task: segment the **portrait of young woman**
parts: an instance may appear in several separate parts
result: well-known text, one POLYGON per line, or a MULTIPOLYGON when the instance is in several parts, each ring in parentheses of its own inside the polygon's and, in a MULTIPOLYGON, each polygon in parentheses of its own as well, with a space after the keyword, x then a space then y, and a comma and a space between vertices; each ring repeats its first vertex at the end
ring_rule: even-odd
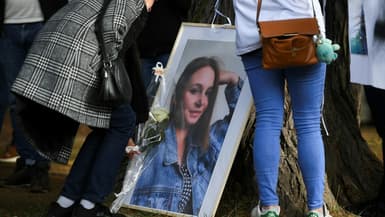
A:
POLYGON ((240 58, 234 54, 235 47, 234 43, 235 33, 233 29, 212 29, 206 26, 191 26, 187 24, 183 24, 167 65, 164 79, 166 88, 158 91, 152 107, 161 106, 168 112, 168 118, 163 130, 163 136, 160 142, 147 148, 145 152, 139 154, 143 157, 136 181, 129 180, 133 172, 131 165, 137 165, 135 161, 129 162, 126 178, 127 186, 123 206, 153 212, 167 214, 174 216, 213 216, 216 210, 242 135, 252 103, 250 90, 246 78, 246 74, 242 66, 240 58))
POLYGON ((217 60, 211 57, 198 57, 190 62, 186 67, 176 85, 170 104, 170 117, 163 141, 148 152, 144 161, 144 165, 131 199, 132 204, 153 208, 177 212, 197 215, 204 197, 230 121, 242 86, 243 82, 236 73, 222 70, 217 60), (225 90, 230 112, 222 119, 210 125, 211 118, 219 85, 227 85, 225 90))

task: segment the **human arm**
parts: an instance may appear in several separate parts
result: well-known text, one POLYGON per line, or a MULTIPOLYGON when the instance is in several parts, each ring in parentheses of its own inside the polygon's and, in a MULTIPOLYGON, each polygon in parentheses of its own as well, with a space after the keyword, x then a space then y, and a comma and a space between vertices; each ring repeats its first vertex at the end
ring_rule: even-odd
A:
POLYGON ((239 75, 234 72, 228 71, 223 69, 220 73, 219 80, 219 84, 222 85, 227 85, 225 90, 225 94, 229 110, 230 110, 230 114, 231 116, 234 109, 240 93, 241 89, 243 85, 243 81, 240 77, 239 75))
POLYGON ((219 83, 220 85, 225 84, 234 85, 238 83, 240 78, 239 75, 231 71, 223 70, 219 72, 219 83))
POLYGON ((125 151, 129 159, 131 159, 135 156, 133 155, 139 154, 141 153, 139 149, 139 146, 135 144, 134 140, 131 138, 130 138, 126 146, 125 151))
POLYGON ((349 32, 350 38, 354 37, 359 35, 359 33, 361 25, 362 20, 361 19, 362 14, 363 6, 362 0, 350 0, 349 3, 349 32))
POLYGON ((210 126, 210 133, 209 137, 210 142, 210 146, 204 160, 207 167, 214 167, 218 156, 223 144, 224 139, 228 128, 237 102, 243 85, 243 81, 235 72, 222 71, 220 77, 220 84, 227 84, 225 90, 225 94, 226 100, 229 110, 228 114, 223 118, 217 121, 210 126))
POLYGON ((147 11, 148 12, 150 12, 153 5, 155 1, 156 0, 144 0, 147 11))
POLYGON ((155 0, 117 0, 115 1, 111 1, 102 12, 102 17, 98 19, 102 19, 102 29, 98 23, 97 26, 103 32, 103 36, 105 43, 105 49, 108 54, 108 56, 111 60, 115 60, 124 47, 126 49, 132 45, 143 28, 145 24, 147 17, 147 7, 152 6, 151 2, 155 0))

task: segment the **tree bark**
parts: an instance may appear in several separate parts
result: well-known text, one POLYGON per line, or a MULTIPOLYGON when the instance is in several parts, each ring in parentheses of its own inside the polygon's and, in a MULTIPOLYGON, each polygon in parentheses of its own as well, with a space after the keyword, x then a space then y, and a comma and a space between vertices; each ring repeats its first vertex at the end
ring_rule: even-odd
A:
POLYGON ((383 168, 382 164, 369 148, 366 142, 361 135, 359 125, 359 114, 360 102, 359 97, 362 90, 361 86, 350 83, 349 57, 348 34, 348 9, 347 0, 329 0, 326 6, 326 26, 328 36, 341 45, 342 49, 339 53, 339 61, 329 66, 327 75, 324 112, 326 121, 328 125, 330 136, 325 137, 327 169, 329 185, 337 200, 341 206, 349 206, 368 201, 376 197, 380 186, 383 172, 383 168))
MULTIPOLYGON (((345 211, 340 207, 347 207, 368 201, 376 197, 381 183, 383 167, 381 163, 372 152, 365 141, 361 136, 359 122, 360 93, 363 89, 358 85, 354 85, 350 83, 348 32, 348 0, 328 0, 326 6, 326 25, 327 37, 341 45, 338 60, 330 65, 328 64, 325 88, 325 99, 323 115, 328 130, 323 130, 325 147, 327 176, 325 188, 325 201, 330 209, 339 216, 351 216, 345 211), (328 137, 325 132, 329 132, 328 137)), ((296 136, 291 115, 289 97, 286 97, 285 123, 282 130, 281 139, 281 154, 280 177, 278 185, 278 191, 283 216, 303 216, 306 209, 306 192, 297 160, 296 136)), ((247 206, 251 208, 255 203, 258 197, 253 170, 252 155, 252 149, 255 115, 251 114, 227 184, 225 191, 232 191, 231 197, 249 197, 251 202, 247 206)), ((211 0, 195 1, 190 12, 190 19, 195 22, 211 23, 215 1, 211 0)), ((234 15, 231 1, 220 2, 220 11, 233 19, 234 15)), ((216 23, 226 23, 219 19, 216 23)))
MULTIPOLYGON (((211 23, 215 13, 214 9, 216 2, 215 0, 195 0, 197 1, 192 1, 192 3, 191 7, 189 11, 189 19, 187 19, 191 22, 206 23, 211 23)), ((234 20, 234 14, 233 5, 231 0, 225 1, 218 0, 219 11, 223 13, 225 16, 229 17, 233 22, 234 20)), ((219 24, 223 24, 227 23, 227 22, 226 18, 219 16, 218 16, 214 23, 219 24)))

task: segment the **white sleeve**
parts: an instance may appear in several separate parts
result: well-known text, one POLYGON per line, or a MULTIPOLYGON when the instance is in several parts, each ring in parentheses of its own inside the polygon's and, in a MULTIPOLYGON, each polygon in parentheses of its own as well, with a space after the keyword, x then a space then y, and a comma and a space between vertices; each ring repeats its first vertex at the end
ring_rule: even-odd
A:
POLYGON ((350 37, 353 37, 359 34, 361 22, 361 15, 363 4, 362 0, 349 0, 349 31, 350 37))

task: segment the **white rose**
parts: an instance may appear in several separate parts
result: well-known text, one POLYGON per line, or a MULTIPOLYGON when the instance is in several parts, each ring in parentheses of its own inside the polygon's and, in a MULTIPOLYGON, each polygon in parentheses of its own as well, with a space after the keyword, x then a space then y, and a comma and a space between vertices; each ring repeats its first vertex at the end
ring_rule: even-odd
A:
POLYGON ((169 114, 167 109, 160 107, 159 107, 152 109, 150 112, 150 117, 155 121, 159 123, 169 118, 169 114))

